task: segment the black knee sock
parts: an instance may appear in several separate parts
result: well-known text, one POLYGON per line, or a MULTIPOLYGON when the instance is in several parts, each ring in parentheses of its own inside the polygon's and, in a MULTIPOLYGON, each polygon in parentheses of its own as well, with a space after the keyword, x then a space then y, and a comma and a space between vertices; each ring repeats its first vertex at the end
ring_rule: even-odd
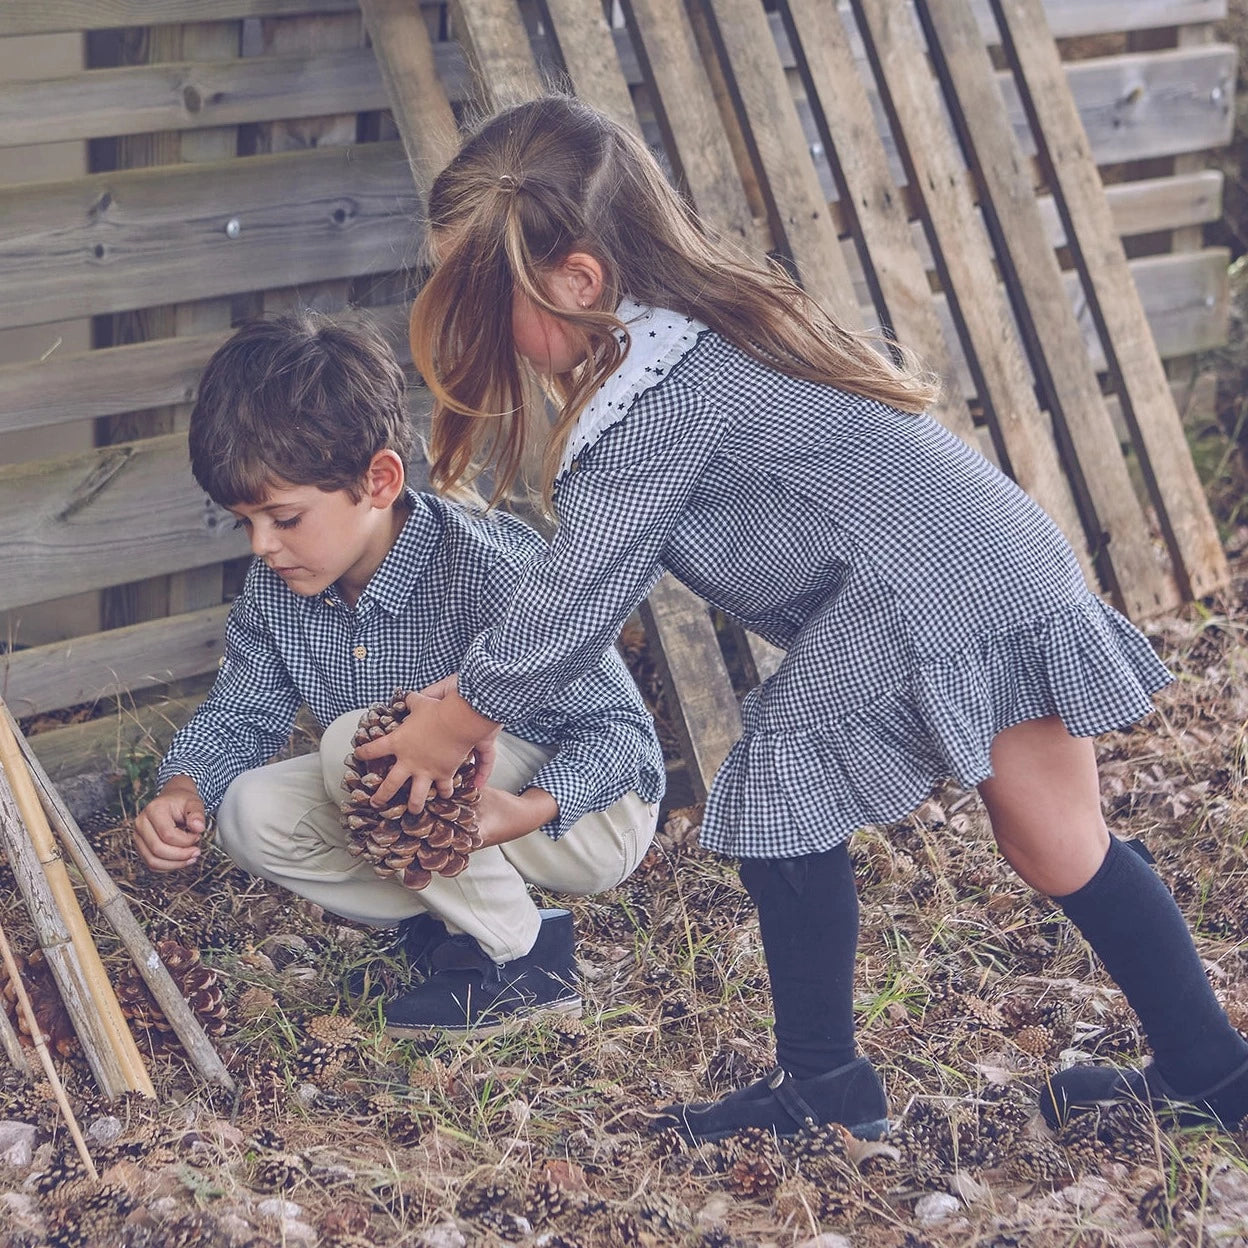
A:
POLYGON ((853 976, 858 934, 858 899, 847 844, 828 851, 789 859, 746 859, 741 862, 740 875, 758 909, 773 998, 777 1062, 795 1079, 813 1078, 855 1059, 853 1004, 853 976))
POLYGON ((1117 838, 1111 838, 1110 850, 1094 877, 1075 893, 1054 899, 1074 922, 1133 1007, 1148 1038, 1159 1071, 1176 1092, 1194 1095, 1224 1078, 1248 1059, 1248 1044, 1231 1025, 1212 992, 1185 921, 1167 887, 1142 859, 1117 838))

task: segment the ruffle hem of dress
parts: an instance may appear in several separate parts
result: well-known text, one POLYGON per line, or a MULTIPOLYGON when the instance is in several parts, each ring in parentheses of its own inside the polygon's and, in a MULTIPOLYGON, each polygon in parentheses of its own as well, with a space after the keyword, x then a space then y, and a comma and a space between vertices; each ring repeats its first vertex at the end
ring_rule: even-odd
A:
POLYGON ((1173 678, 1146 640, 1125 618, 1089 591, 1085 599, 1046 617, 1007 630, 982 633, 963 649, 920 664, 909 683, 833 721, 802 732, 765 730, 766 683, 750 693, 743 704, 744 733, 722 764, 709 797, 700 840, 707 849, 739 856, 750 829, 775 823, 774 802, 786 801, 793 834, 772 856, 788 857, 830 849, 863 825, 897 822, 919 806, 942 781, 952 778, 968 789, 991 775, 990 745, 997 732, 1026 720, 1059 715, 1073 736, 1090 736, 1130 725, 1153 710, 1151 695, 1173 678))

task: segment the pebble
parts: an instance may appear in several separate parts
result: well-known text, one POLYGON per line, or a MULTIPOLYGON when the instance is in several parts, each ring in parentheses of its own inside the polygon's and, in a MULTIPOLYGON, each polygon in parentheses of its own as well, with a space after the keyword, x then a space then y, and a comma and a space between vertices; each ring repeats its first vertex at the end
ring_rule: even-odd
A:
POLYGON ((297 1203, 274 1197, 260 1201, 256 1207, 256 1212, 262 1216, 277 1219, 296 1219, 303 1213, 303 1207, 297 1203))
POLYGON ((834 1232, 824 1232, 799 1244, 796 1248, 852 1248, 852 1241, 844 1235, 834 1232))
POLYGON ((112 1116, 105 1116, 96 1119, 89 1123, 84 1132, 84 1136, 89 1142, 105 1145, 114 1143, 120 1136, 123 1130, 123 1125, 120 1119, 112 1116))
POLYGON ((10 1191, 0 1194, 0 1208, 4 1209, 10 1218, 28 1228, 43 1225, 39 1198, 35 1195, 23 1192, 10 1191))
POLYGON ((15 1121, 0 1122, 0 1163, 18 1170, 25 1170, 31 1166, 34 1156, 34 1143, 37 1133, 36 1125, 15 1121))
POLYGON ((317 1229, 308 1223, 295 1219, 282 1219, 280 1225, 281 1241, 284 1245, 297 1246, 306 1246, 306 1248, 314 1248, 320 1240, 320 1235, 317 1229))
POLYGON ((436 1225, 423 1231, 415 1242, 416 1248, 466 1248, 467 1240, 463 1233, 452 1223, 448 1222, 436 1225))
POLYGON ((920 1223, 929 1224, 942 1220, 961 1210, 961 1201, 956 1197, 948 1193, 933 1192, 919 1199, 915 1206, 915 1216, 920 1223))

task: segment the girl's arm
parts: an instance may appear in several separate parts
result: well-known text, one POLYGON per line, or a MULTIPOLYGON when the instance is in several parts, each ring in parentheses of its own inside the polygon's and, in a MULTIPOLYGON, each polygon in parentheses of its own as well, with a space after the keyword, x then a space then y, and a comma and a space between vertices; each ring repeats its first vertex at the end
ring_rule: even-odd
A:
POLYGON ((409 776, 413 780, 412 805, 419 809, 430 787, 449 795, 454 770, 472 748, 492 760, 492 742, 501 724, 519 722, 599 664, 625 622, 660 577, 662 553, 707 463, 721 443, 725 426, 718 412, 698 394, 669 380, 661 389, 642 397, 628 421, 653 421, 656 434, 647 438, 646 457, 573 471, 561 480, 557 496, 560 523, 549 550, 527 565, 501 621, 476 637, 466 653, 455 692, 416 707, 396 732, 357 751, 365 758, 394 752, 397 760, 373 800, 383 804, 409 776))

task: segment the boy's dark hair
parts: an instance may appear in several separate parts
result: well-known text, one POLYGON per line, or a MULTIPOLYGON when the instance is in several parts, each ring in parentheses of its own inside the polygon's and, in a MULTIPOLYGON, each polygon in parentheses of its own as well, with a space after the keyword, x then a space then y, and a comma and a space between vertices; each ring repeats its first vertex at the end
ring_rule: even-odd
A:
POLYGON ((314 486, 326 491, 346 490, 357 502, 368 465, 378 450, 393 449, 408 465, 415 442, 405 403, 406 378, 388 344, 374 327, 362 322, 343 323, 310 311, 301 311, 244 323, 212 357, 203 373, 189 428, 190 463, 197 482, 218 505, 259 504, 275 481, 314 486))

